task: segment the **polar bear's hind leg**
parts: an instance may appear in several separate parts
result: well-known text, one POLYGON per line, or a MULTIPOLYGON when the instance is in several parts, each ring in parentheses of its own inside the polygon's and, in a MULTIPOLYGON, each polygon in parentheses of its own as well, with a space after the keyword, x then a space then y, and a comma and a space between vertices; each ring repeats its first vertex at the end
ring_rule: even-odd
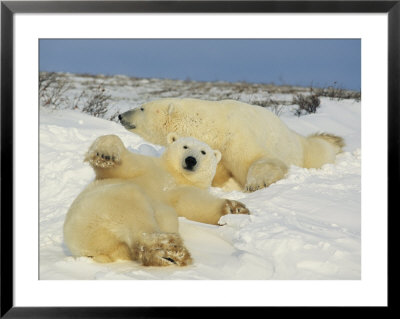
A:
POLYGON ((100 263, 108 263, 113 262, 119 260, 132 260, 131 254, 128 246, 124 243, 119 243, 112 252, 107 255, 105 254, 101 254, 93 257, 93 260, 100 263))
POLYGON ((113 234, 109 230, 102 228, 100 228, 91 234, 90 238, 90 242, 87 243, 87 247, 90 248, 85 255, 93 258, 96 262, 105 263, 113 262, 119 260, 132 260, 130 250, 127 244, 121 241, 113 234))
POLYGON ((271 184, 281 179, 287 174, 288 168, 286 164, 281 161, 277 159, 267 158, 261 158, 253 163, 250 167, 247 174, 247 178, 245 188, 245 192, 251 192, 267 187, 271 184))
POLYGON ((304 162, 303 167, 308 168, 319 168, 323 165, 327 163, 334 163, 335 161, 336 155, 342 151, 345 144, 343 138, 335 135, 324 133, 317 133, 319 134, 314 134, 306 138, 304 153, 304 162))

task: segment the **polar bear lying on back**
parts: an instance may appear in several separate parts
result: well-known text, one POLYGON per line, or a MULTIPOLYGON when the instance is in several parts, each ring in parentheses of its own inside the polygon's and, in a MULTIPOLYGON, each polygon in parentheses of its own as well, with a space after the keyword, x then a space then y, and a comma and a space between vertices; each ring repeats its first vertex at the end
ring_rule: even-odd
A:
POLYGON ((145 265, 162 266, 173 264, 184 266, 191 262, 190 255, 178 233, 178 216, 205 223, 217 224, 221 216, 231 213, 238 214, 249 214, 247 208, 240 202, 213 197, 208 191, 215 173, 217 164, 221 158, 220 152, 193 138, 178 138, 174 132, 168 135, 168 146, 160 158, 141 155, 129 152, 118 137, 114 135, 102 136, 93 143, 85 158, 95 170, 96 178, 75 200, 68 211, 64 226, 64 241, 73 255, 91 257, 100 262, 110 262, 120 259, 134 259, 145 265))
POLYGON ((287 172, 290 165, 294 165, 307 168, 320 168, 323 164, 334 162, 336 154, 341 151, 344 144, 342 138, 328 134, 316 134, 305 138, 291 130, 274 114, 265 108, 231 100, 217 101, 209 101, 194 99, 162 99, 147 103, 138 108, 125 112, 119 116, 121 123, 130 131, 139 135, 153 143, 163 145, 167 143, 166 136, 171 132, 175 132, 180 136, 192 136, 221 151, 222 159, 218 166, 216 175, 213 181, 213 186, 221 187, 232 177, 239 183, 240 187, 247 191, 253 191, 265 187, 283 178, 287 172))

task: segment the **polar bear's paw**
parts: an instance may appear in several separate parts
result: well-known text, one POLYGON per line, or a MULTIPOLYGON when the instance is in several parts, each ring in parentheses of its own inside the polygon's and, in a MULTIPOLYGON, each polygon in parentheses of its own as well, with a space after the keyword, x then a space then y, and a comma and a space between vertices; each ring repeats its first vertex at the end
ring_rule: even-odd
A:
POLYGON ((106 153, 101 152, 97 152, 91 156, 88 160, 90 164, 94 167, 105 168, 111 168, 117 166, 120 162, 118 158, 113 155, 106 153))
POLYGON ((142 236, 141 243, 135 248, 135 259, 141 262, 145 266, 167 266, 171 265, 184 266, 191 264, 192 260, 189 251, 184 247, 182 239, 178 234, 164 233, 147 233, 142 236))
POLYGON ((288 170, 288 167, 284 163, 279 160, 267 158, 263 158, 253 163, 248 170, 247 179, 245 187, 245 192, 253 192, 260 189, 267 187, 271 184, 276 182, 284 177, 288 170))
POLYGON ((234 200, 230 200, 226 199, 222 209, 223 211, 223 215, 230 214, 248 214, 250 213, 246 206, 240 202, 234 200))
POLYGON ((88 161, 93 167, 106 168, 111 168, 116 166, 120 164, 121 160, 121 154, 125 148, 120 138, 114 135, 105 135, 107 136, 102 136, 96 139, 90 147, 85 157, 85 161, 88 161))

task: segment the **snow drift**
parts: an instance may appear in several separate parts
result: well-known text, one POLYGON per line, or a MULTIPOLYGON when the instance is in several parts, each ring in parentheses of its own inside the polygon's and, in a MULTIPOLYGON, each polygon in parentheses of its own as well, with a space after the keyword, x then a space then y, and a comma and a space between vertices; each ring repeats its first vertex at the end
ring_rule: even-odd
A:
MULTIPOLYGON (((40 107, 40 279, 242 279, 361 279, 361 108, 360 103, 353 100, 340 100, 321 98, 321 105, 317 113, 298 117, 294 115, 290 107, 284 108, 279 117, 298 133, 306 135, 316 132, 328 132, 344 137, 346 144, 344 152, 338 155, 336 163, 324 165, 321 169, 306 169, 292 166, 287 177, 268 187, 252 193, 228 192, 215 188, 210 190, 218 196, 241 201, 250 209, 252 215, 227 215, 221 218, 222 226, 214 226, 195 222, 180 218, 180 232, 194 260, 194 264, 186 267, 144 267, 133 261, 118 262, 110 264, 99 264, 86 257, 74 258, 63 243, 63 222, 69 206, 75 198, 95 176, 88 164, 83 163, 84 154, 94 139, 101 135, 117 134, 132 152, 155 156, 159 156, 164 148, 150 144, 138 136, 127 131, 117 123, 71 110, 52 110, 40 107)), ((121 96, 120 91, 115 91, 115 95, 121 96)))

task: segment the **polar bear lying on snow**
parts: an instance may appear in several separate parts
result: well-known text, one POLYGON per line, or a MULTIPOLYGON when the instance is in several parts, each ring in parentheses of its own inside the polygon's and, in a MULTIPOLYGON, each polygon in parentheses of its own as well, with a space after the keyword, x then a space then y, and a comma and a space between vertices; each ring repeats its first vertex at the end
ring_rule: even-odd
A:
POLYGON ((92 256, 97 262, 111 262, 119 259, 136 260, 145 265, 161 266, 173 264, 183 266, 191 263, 191 257, 178 233, 178 215, 197 221, 216 225, 221 216, 230 213, 249 214, 247 208, 240 202, 213 197, 208 191, 222 153, 212 149, 208 145, 193 138, 178 138, 174 132, 167 136, 168 146, 160 158, 131 153, 125 148, 120 138, 114 135, 102 136, 91 145, 85 159, 93 168, 97 177, 75 200, 68 211, 64 225, 64 241, 74 256, 92 256))
POLYGON ((156 144, 167 145, 167 134, 174 131, 180 136, 191 136, 205 142, 213 148, 221 151, 222 159, 218 166, 212 186, 221 187, 232 177, 245 191, 254 191, 268 186, 284 177, 290 165, 294 165, 307 168, 320 168, 323 164, 334 162, 336 154, 344 147, 343 139, 337 136, 328 134, 316 134, 308 137, 304 137, 291 130, 274 114, 265 108, 231 100, 217 101, 209 101, 194 99, 162 99, 148 103, 119 115, 119 119, 126 129, 141 136, 151 142, 156 144))

